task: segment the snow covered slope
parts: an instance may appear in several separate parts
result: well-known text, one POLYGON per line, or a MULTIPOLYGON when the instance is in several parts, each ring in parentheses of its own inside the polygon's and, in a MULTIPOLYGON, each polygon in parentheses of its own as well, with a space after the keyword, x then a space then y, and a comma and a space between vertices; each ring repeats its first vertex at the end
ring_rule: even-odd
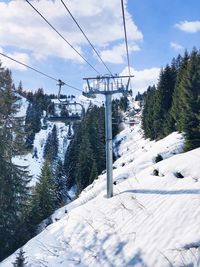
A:
MULTIPOLYGON (((54 223, 46 228, 43 232, 28 242, 23 248, 26 256, 27 266, 32 267, 46 266, 51 267, 70 267, 74 266, 87 267, 126 267, 130 266, 145 267, 191 266, 195 267, 200 266, 200 166, 200 148, 183 154, 183 138, 181 134, 175 133, 157 142, 142 139, 140 126, 138 125, 133 128, 126 128, 116 138, 115 143, 121 144, 116 152, 121 156, 114 164, 114 196, 110 199, 106 199, 106 175, 102 174, 94 183, 85 189, 77 199, 66 206, 56 211, 53 215, 54 223), (159 153, 164 159, 157 163, 155 161, 159 153)), ((15 253, 0 264, 1 267, 10 267, 16 258, 15 253)))
MULTIPOLYGON (((33 145, 33 148, 37 148, 37 156, 39 157, 33 157, 33 151, 24 155, 13 157, 13 162, 18 165, 21 166, 26 166, 29 173, 32 177, 30 184, 30 186, 34 186, 37 181, 39 174, 40 176, 42 166, 44 161, 43 154, 45 143, 47 139, 48 135, 52 130, 54 124, 56 125, 58 138, 59 141, 58 156, 62 161, 64 160, 64 156, 70 141, 67 139, 68 129, 69 126, 62 122, 48 122, 48 126, 46 130, 42 129, 37 133, 36 132, 34 141, 33 145)), ((19 96, 20 98, 17 102, 18 107, 19 105, 19 109, 18 112, 14 115, 17 117, 24 117, 25 120, 25 117, 29 102, 23 97, 19 96)), ((43 119, 42 117, 41 122, 43 119)))
POLYGON ((43 154, 45 143, 47 139, 48 135, 52 130, 54 124, 56 125, 59 142, 59 144, 58 155, 61 160, 64 160, 64 156, 67 149, 68 143, 69 145, 69 140, 67 140, 68 126, 61 122, 57 122, 53 123, 52 122, 48 122, 48 126, 47 130, 42 130, 42 129, 37 133, 36 133, 33 145, 34 148, 37 148, 37 152, 38 158, 34 157, 33 156, 33 152, 29 153, 25 154, 27 155, 16 156, 13 160, 14 163, 20 166, 27 166, 29 173, 32 177, 30 185, 33 186, 37 181, 38 176, 40 175, 42 166, 44 161, 43 154))

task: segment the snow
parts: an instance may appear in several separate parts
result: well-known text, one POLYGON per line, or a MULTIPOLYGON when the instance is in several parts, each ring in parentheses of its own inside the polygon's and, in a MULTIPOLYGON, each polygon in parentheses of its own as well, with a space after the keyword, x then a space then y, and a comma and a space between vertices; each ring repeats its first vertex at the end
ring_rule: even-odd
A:
POLYGON ((27 154, 14 157, 13 160, 14 163, 20 166, 26 166, 29 173, 32 177, 30 184, 30 186, 34 186, 37 181, 39 174, 40 176, 42 166, 43 166, 44 161, 43 154, 45 143, 47 139, 48 135, 52 130, 54 124, 56 125, 57 129, 58 138, 59 142, 58 156, 63 162, 65 153, 66 152, 69 141, 67 138, 68 128, 65 124, 61 122, 57 122, 53 123, 48 121, 48 125, 47 130, 43 130, 41 129, 39 133, 36 133, 33 145, 34 148, 37 148, 37 152, 38 158, 34 157, 33 159, 33 152, 27 154))
POLYGON ((25 98, 16 93, 16 96, 20 98, 16 101, 16 105, 19 107, 17 113, 16 112, 15 117, 25 117, 26 115, 26 111, 28 107, 29 102, 25 99, 27 98, 25 98))
MULTIPOLYGON (((33 187, 36 183, 41 172, 41 169, 44 162, 43 154, 45 143, 47 139, 48 135, 52 130, 54 124, 56 124, 59 143, 58 150, 58 156, 63 162, 64 160, 64 156, 66 151, 69 144, 69 140, 67 138, 68 128, 69 126, 62 122, 48 122, 48 126, 46 130, 41 129, 38 133, 36 133, 33 145, 33 150, 37 147, 37 152, 38 158, 34 157, 33 156, 33 151, 29 153, 22 155, 16 156, 12 159, 15 164, 21 166, 26 166, 30 176, 32 177, 29 185, 33 187)), ((24 117, 25 120, 26 112, 29 102, 24 97, 20 97, 20 99, 16 102, 19 107, 18 111, 15 115, 15 117, 24 117)), ((43 119, 42 117, 41 122, 41 124, 43 119)))
MULTIPOLYGON (((184 138, 180 133, 173 133, 158 142, 143 139, 140 125, 131 127, 124 125, 125 129, 114 139, 115 152, 120 156, 113 165, 114 187, 114 197, 106 199, 106 174, 103 174, 82 192, 78 198, 64 207, 56 211, 52 216, 54 223, 23 246, 28 267, 46 266, 51 267, 71 267, 75 266, 86 267, 123 267, 134 266, 139 267, 146 266, 150 267, 187 266, 195 267, 200 266, 200 233, 199 229, 200 221, 200 148, 183 153, 184 138), (164 159, 156 164, 155 158, 159 153, 164 159), (177 172, 182 174, 184 178, 177 178, 177 172), (154 169, 158 170, 158 176, 153 175, 154 169)), ((0 264, 0 267, 10 267, 16 256, 16 252, 0 264)))

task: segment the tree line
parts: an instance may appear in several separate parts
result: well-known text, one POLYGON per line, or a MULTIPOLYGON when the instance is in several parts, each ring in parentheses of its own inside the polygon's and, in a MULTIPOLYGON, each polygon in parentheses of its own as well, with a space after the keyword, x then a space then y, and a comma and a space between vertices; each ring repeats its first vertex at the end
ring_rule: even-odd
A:
POLYGON ((178 55, 178 57, 173 59, 170 65, 169 64, 161 70, 159 77, 158 84, 153 86, 149 86, 148 90, 143 94, 144 104, 142 119, 142 125, 145 137, 154 140, 162 138, 174 131, 183 132, 185 137, 185 150, 188 150, 196 148, 200 146, 200 52, 195 49, 194 48, 190 54, 186 51, 183 56, 178 55))

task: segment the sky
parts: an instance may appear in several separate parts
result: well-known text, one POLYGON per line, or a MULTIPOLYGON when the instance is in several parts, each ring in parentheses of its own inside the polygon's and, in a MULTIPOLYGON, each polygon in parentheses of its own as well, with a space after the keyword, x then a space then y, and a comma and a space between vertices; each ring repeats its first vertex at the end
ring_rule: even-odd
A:
MULTIPOLYGON (((59 79, 83 91, 85 84, 82 78, 89 77, 95 77, 100 73, 101 75, 108 74, 108 71, 96 55, 72 19, 60 0, 31 0, 31 4, 39 11, 90 64, 89 66, 33 9, 25 0, 12 0, 10 1, 0 1, 0 52, 18 60, 54 78, 59 79)), ((160 68, 171 62, 172 58, 184 53, 186 48, 190 52, 194 46, 199 50, 200 30, 200 0, 170 0, 166 1, 154 0, 124 0, 131 70, 134 77, 132 81, 132 89, 134 93, 143 92, 150 85, 157 84, 160 68)), ((65 4, 69 9, 89 39, 101 56, 106 65, 113 74, 128 74, 121 7, 121 0, 64 0, 65 4)), ((17 87, 21 80, 24 89, 34 91, 42 87, 46 93, 53 93, 57 94, 58 88, 56 81, 41 75, 0 55, 2 65, 11 69, 14 82, 17 87)), ((64 86, 61 92, 67 94, 80 94, 82 93, 64 86)))

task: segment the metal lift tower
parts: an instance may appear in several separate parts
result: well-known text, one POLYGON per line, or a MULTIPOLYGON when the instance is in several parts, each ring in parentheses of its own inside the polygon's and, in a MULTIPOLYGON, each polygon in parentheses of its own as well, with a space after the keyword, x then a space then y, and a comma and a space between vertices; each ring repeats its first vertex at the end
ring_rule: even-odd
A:
POLYGON ((101 94, 105 95, 105 129, 106 135, 105 133, 106 139, 106 159, 107 181, 107 198, 111 198, 113 195, 113 158, 112 135, 112 95, 121 93, 125 96, 131 93, 129 90, 130 78, 134 76, 117 76, 119 75, 112 76, 107 75, 103 76, 98 76, 94 78, 84 78, 87 83, 86 91, 82 94, 89 98, 95 98, 97 94, 101 94), (123 81, 127 81, 125 86, 123 81))

